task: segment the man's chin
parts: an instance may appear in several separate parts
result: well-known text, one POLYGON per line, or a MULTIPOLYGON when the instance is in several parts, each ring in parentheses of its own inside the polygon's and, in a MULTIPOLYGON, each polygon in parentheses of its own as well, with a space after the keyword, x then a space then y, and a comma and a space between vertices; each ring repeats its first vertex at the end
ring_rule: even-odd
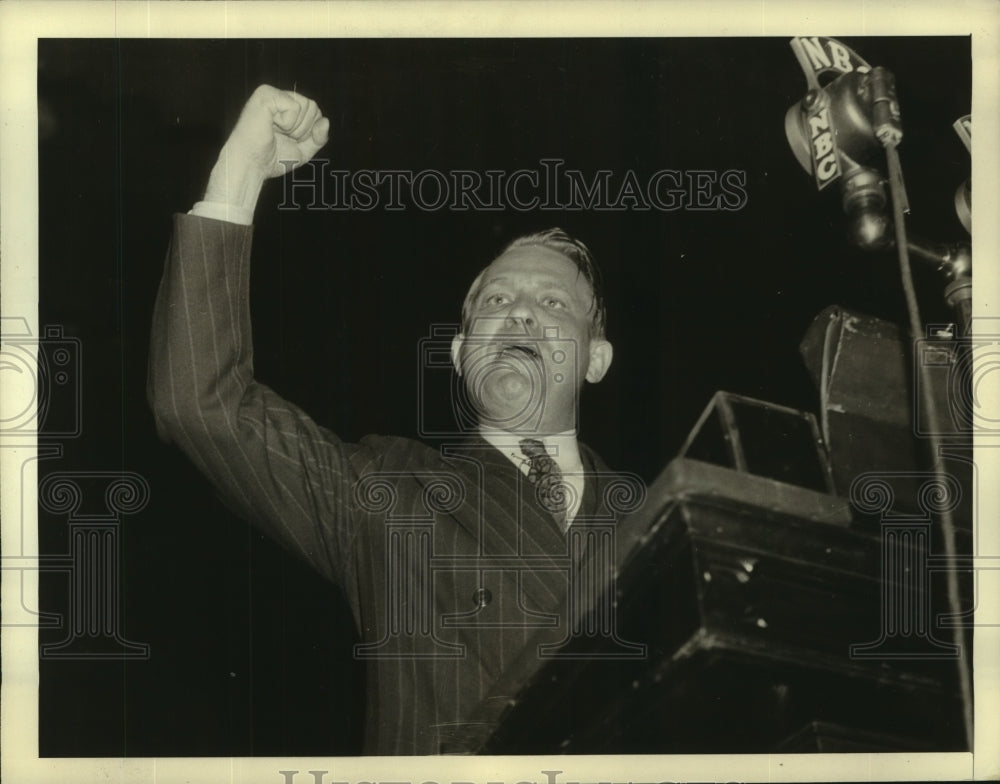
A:
POLYGON ((478 391, 473 400, 480 425, 493 429, 530 432, 535 430, 540 422, 544 401, 536 385, 509 380, 478 391))

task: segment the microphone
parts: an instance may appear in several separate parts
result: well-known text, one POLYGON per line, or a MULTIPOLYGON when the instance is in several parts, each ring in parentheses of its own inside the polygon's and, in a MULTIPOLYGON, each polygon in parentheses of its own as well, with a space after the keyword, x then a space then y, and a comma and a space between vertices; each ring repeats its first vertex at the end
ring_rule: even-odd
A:
MULTIPOLYGON (((786 112, 785 123, 786 139, 800 165, 813 176, 818 190, 823 190, 860 166, 880 151, 873 126, 873 90, 871 84, 872 67, 856 53, 834 38, 792 38, 791 45, 806 78, 808 89, 806 95, 786 112)), ((885 76, 881 74, 877 92, 881 104, 891 99, 885 76)), ((880 112, 880 122, 885 123, 884 112, 880 112)))
POLYGON ((866 251, 874 251, 889 248, 894 244, 891 230, 892 224, 888 216, 886 208, 887 199, 883 180, 881 175, 877 170, 866 167, 859 167, 845 177, 841 185, 843 208, 848 217, 848 235, 853 244, 866 251))
MULTIPOLYGON (((865 164, 880 153, 883 146, 896 146, 903 138, 894 77, 886 68, 872 68, 853 52, 853 57, 841 62, 851 63, 851 70, 840 74, 821 87, 812 60, 799 58, 811 86, 804 98, 786 112, 785 129, 788 142, 803 168, 812 172, 819 191, 839 180, 843 208, 848 218, 849 237, 854 244, 866 250, 880 250, 893 245, 892 224, 886 213, 887 196, 882 176, 878 170, 865 164)), ((902 211, 909 212, 900 176, 895 192, 903 194, 902 211)), ((803 43, 797 49, 793 39, 793 49, 800 53, 803 43)), ((845 51, 850 52, 842 43, 834 42, 845 51)))

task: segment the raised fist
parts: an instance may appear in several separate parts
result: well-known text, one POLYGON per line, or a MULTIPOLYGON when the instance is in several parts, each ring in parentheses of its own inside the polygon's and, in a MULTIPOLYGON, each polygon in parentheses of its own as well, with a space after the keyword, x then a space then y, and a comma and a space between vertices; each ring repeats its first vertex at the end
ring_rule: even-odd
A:
POLYGON ((260 85, 247 102, 211 173, 203 200, 240 208, 247 223, 252 215, 262 184, 266 179, 280 176, 309 161, 328 140, 329 122, 321 113, 316 103, 296 93, 277 89, 268 85, 260 85))
POLYGON ((247 102, 224 148, 231 166, 240 159, 257 170, 263 178, 277 177, 309 161, 328 140, 329 124, 314 101, 293 92, 278 89, 268 85, 260 85, 253 93, 247 102))

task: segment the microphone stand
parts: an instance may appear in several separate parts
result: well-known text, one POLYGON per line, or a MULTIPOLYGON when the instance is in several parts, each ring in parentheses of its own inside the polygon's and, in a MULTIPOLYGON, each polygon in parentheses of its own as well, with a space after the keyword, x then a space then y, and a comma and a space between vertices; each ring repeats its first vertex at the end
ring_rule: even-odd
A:
MULTIPOLYGON (((904 218, 909 208, 897 147, 903 136, 893 74, 883 67, 873 68, 843 44, 832 39, 792 39, 792 47, 806 77, 809 90, 805 98, 786 113, 785 129, 792 152, 806 171, 811 171, 820 190, 840 178, 844 208, 851 222, 851 239, 864 250, 879 250, 896 247, 912 337, 917 340, 923 332, 910 266, 910 256, 920 263, 933 265, 946 277, 945 299, 955 312, 961 335, 969 333, 971 317, 971 251, 967 245, 946 247, 907 236, 904 218), (892 201, 892 218, 886 214, 886 193, 881 173, 860 163, 880 147, 884 149, 892 201), (817 76, 842 71, 828 85, 821 86, 817 76), (826 57, 822 44, 837 52, 837 58, 826 57)), ((939 480, 945 475, 938 415, 927 366, 916 360, 921 399, 929 424, 932 469, 939 480)), ((956 621, 951 630, 959 654, 957 662, 966 739, 970 750, 974 744, 971 666, 963 647, 964 630, 956 621)), ((951 510, 946 504, 939 515, 945 552, 949 564, 956 564, 955 526, 951 510)), ((956 619, 962 614, 957 572, 947 568, 947 596, 950 613, 956 619)))
MULTIPOLYGON (((911 331, 915 340, 923 332, 910 266, 910 244, 907 238, 904 215, 908 206, 897 147, 902 138, 899 110, 896 100, 894 78, 888 70, 878 67, 872 70, 871 83, 873 95, 873 127, 876 137, 885 149, 889 175, 888 181, 891 190, 896 244, 911 331)), ((974 744, 972 676, 964 645, 965 637, 963 628, 956 622, 952 628, 954 642, 958 651, 957 665, 963 706, 963 722, 968 746, 972 751, 974 744)), ((915 362, 921 377, 920 394, 931 425, 929 443, 932 454, 933 470, 940 478, 945 475, 942 444, 937 425, 939 416, 927 369, 922 362, 915 362)), ((956 263, 949 267, 956 276, 946 290, 946 296, 953 298, 958 310, 967 316, 971 308, 971 253, 967 267, 956 263)), ((956 565, 955 525, 950 508, 945 505, 939 513, 946 559, 956 565)), ((952 568, 946 570, 948 600, 951 613, 956 618, 962 614, 957 571, 952 568)), ((915 255, 941 257, 924 243, 918 243, 920 250, 915 255)), ((968 329, 968 318, 963 329, 968 329)))

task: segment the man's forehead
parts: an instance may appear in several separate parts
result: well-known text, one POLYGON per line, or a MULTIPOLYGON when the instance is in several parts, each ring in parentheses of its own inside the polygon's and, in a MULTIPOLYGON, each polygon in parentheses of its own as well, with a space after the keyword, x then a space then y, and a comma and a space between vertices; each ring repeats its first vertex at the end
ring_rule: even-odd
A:
POLYGON ((574 262, 558 251, 542 246, 524 246, 509 250, 498 257, 487 267, 482 276, 482 286, 495 281, 509 280, 521 276, 528 276, 539 279, 546 279, 573 289, 578 283, 588 286, 587 281, 580 275, 580 271, 574 262))

